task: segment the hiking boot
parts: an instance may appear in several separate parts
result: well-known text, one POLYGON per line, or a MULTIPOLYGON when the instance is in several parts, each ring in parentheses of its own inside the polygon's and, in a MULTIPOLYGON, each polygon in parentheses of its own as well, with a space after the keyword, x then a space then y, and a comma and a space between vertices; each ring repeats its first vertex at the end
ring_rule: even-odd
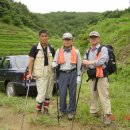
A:
POLYGON ((61 118, 65 116, 65 113, 59 111, 59 118, 61 118))
POLYGON ((36 110, 37 116, 41 115, 41 110, 36 110))
POLYGON ((47 108, 43 108, 43 114, 50 115, 48 109, 47 108))
POLYGON ((44 114, 49 115, 49 110, 48 112, 49 104, 49 100, 51 99, 47 99, 47 97, 43 103, 43 112, 44 114))
POLYGON ((69 113, 68 116, 68 120, 72 120, 74 116, 74 113, 69 113))
POLYGON ((36 107, 36 111, 37 115, 40 115, 41 113, 42 103, 38 103, 37 101, 36 107))
POLYGON ((105 115, 103 118, 103 123, 106 125, 110 125, 112 121, 111 119, 111 115, 105 115))

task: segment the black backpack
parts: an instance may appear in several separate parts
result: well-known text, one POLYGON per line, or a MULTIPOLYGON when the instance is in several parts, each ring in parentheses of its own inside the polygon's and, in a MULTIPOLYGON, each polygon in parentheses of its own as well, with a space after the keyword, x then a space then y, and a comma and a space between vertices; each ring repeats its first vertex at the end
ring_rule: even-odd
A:
MULTIPOLYGON (((117 75, 117 71, 116 60, 114 52, 114 48, 110 45, 109 45, 104 46, 108 49, 108 53, 109 57, 108 63, 106 63, 107 70, 108 74, 109 75, 113 74, 115 72, 117 75)), ((99 47, 98 52, 99 53, 104 45, 103 45, 99 47)))
MULTIPOLYGON (((117 75, 117 71, 116 60, 113 47, 110 45, 102 45, 98 48, 97 55, 101 52, 102 47, 105 46, 108 50, 109 59, 107 63, 105 63, 107 68, 107 72, 109 76, 110 75, 114 73, 114 71, 117 75)), ((88 58, 88 57, 90 49, 89 49, 86 55, 87 55, 87 60, 88 58)))

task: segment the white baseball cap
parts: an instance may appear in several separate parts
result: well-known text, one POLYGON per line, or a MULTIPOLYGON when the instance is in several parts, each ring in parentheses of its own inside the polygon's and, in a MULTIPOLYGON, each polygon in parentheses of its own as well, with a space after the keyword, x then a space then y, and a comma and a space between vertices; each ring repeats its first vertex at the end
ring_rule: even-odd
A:
POLYGON ((89 37, 93 36, 100 37, 100 34, 96 31, 92 31, 91 33, 90 31, 89 37))
POLYGON ((73 37, 71 33, 68 32, 63 34, 63 39, 73 39, 73 37))

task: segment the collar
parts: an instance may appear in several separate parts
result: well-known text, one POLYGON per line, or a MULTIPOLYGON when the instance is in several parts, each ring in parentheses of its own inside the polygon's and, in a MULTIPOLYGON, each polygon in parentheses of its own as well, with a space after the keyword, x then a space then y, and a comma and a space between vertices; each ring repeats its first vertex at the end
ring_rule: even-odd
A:
MULTIPOLYGON (((98 49, 100 47, 100 43, 98 44, 94 47, 96 49, 98 49)), ((91 48, 94 48, 92 47, 91 45, 91 48)))
POLYGON ((64 48, 64 51, 69 52, 71 51, 71 48, 64 48))
POLYGON ((37 48, 38 49, 42 50, 42 47, 39 41, 37 48))
POLYGON ((99 42, 96 46, 97 50, 100 46, 100 43, 99 42))
POLYGON ((69 48, 67 48, 63 47, 64 51, 69 52, 71 51, 72 47, 72 46, 69 48))
MULTIPOLYGON (((38 49, 42 50, 43 49, 39 41, 37 48, 38 49)), ((49 45, 45 46, 48 47, 48 46, 49 45)))

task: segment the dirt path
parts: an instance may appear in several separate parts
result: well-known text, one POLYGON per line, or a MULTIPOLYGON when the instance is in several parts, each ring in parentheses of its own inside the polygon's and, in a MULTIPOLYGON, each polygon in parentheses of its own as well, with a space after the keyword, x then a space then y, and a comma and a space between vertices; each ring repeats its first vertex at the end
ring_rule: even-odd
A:
MULTIPOLYGON (((0 130, 21 130, 21 126, 22 122, 23 114, 21 113, 15 113, 13 109, 13 108, 6 106, 0 106, 0 130)), ((67 120, 66 118, 61 120, 60 124, 62 125, 58 126, 58 124, 55 126, 48 126, 45 124, 34 124, 30 122, 31 119, 35 119, 37 118, 36 113, 27 113, 25 116, 24 121, 23 128, 22 130, 71 130, 71 128, 72 122, 67 120)), ((101 124, 97 125, 93 125, 85 126, 80 124, 82 123, 78 122, 74 122, 74 125, 73 130, 119 130, 119 126, 118 128, 117 124, 113 124, 109 127, 105 127, 102 125, 101 124)), ((122 129, 125 130, 129 130, 129 128, 125 128, 127 129, 122 129)), ((122 130, 121 128, 120 130, 122 130)))
MULTIPOLYGON (((4 106, 0 106, 0 130, 21 130, 22 119, 23 115, 20 113, 21 114, 16 113, 15 114, 11 107, 4 106)), ((71 130, 71 121, 66 122, 64 126, 51 126, 41 125, 39 124, 35 125, 29 122, 29 119, 33 117, 36 118, 36 116, 33 112, 33 114, 27 114, 24 119, 23 130, 71 130)), ((74 130, 85 130, 88 128, 83 128, 83 125, 82 127, 79 123, 78 125, 75 121, 74 128, 74 130)))

